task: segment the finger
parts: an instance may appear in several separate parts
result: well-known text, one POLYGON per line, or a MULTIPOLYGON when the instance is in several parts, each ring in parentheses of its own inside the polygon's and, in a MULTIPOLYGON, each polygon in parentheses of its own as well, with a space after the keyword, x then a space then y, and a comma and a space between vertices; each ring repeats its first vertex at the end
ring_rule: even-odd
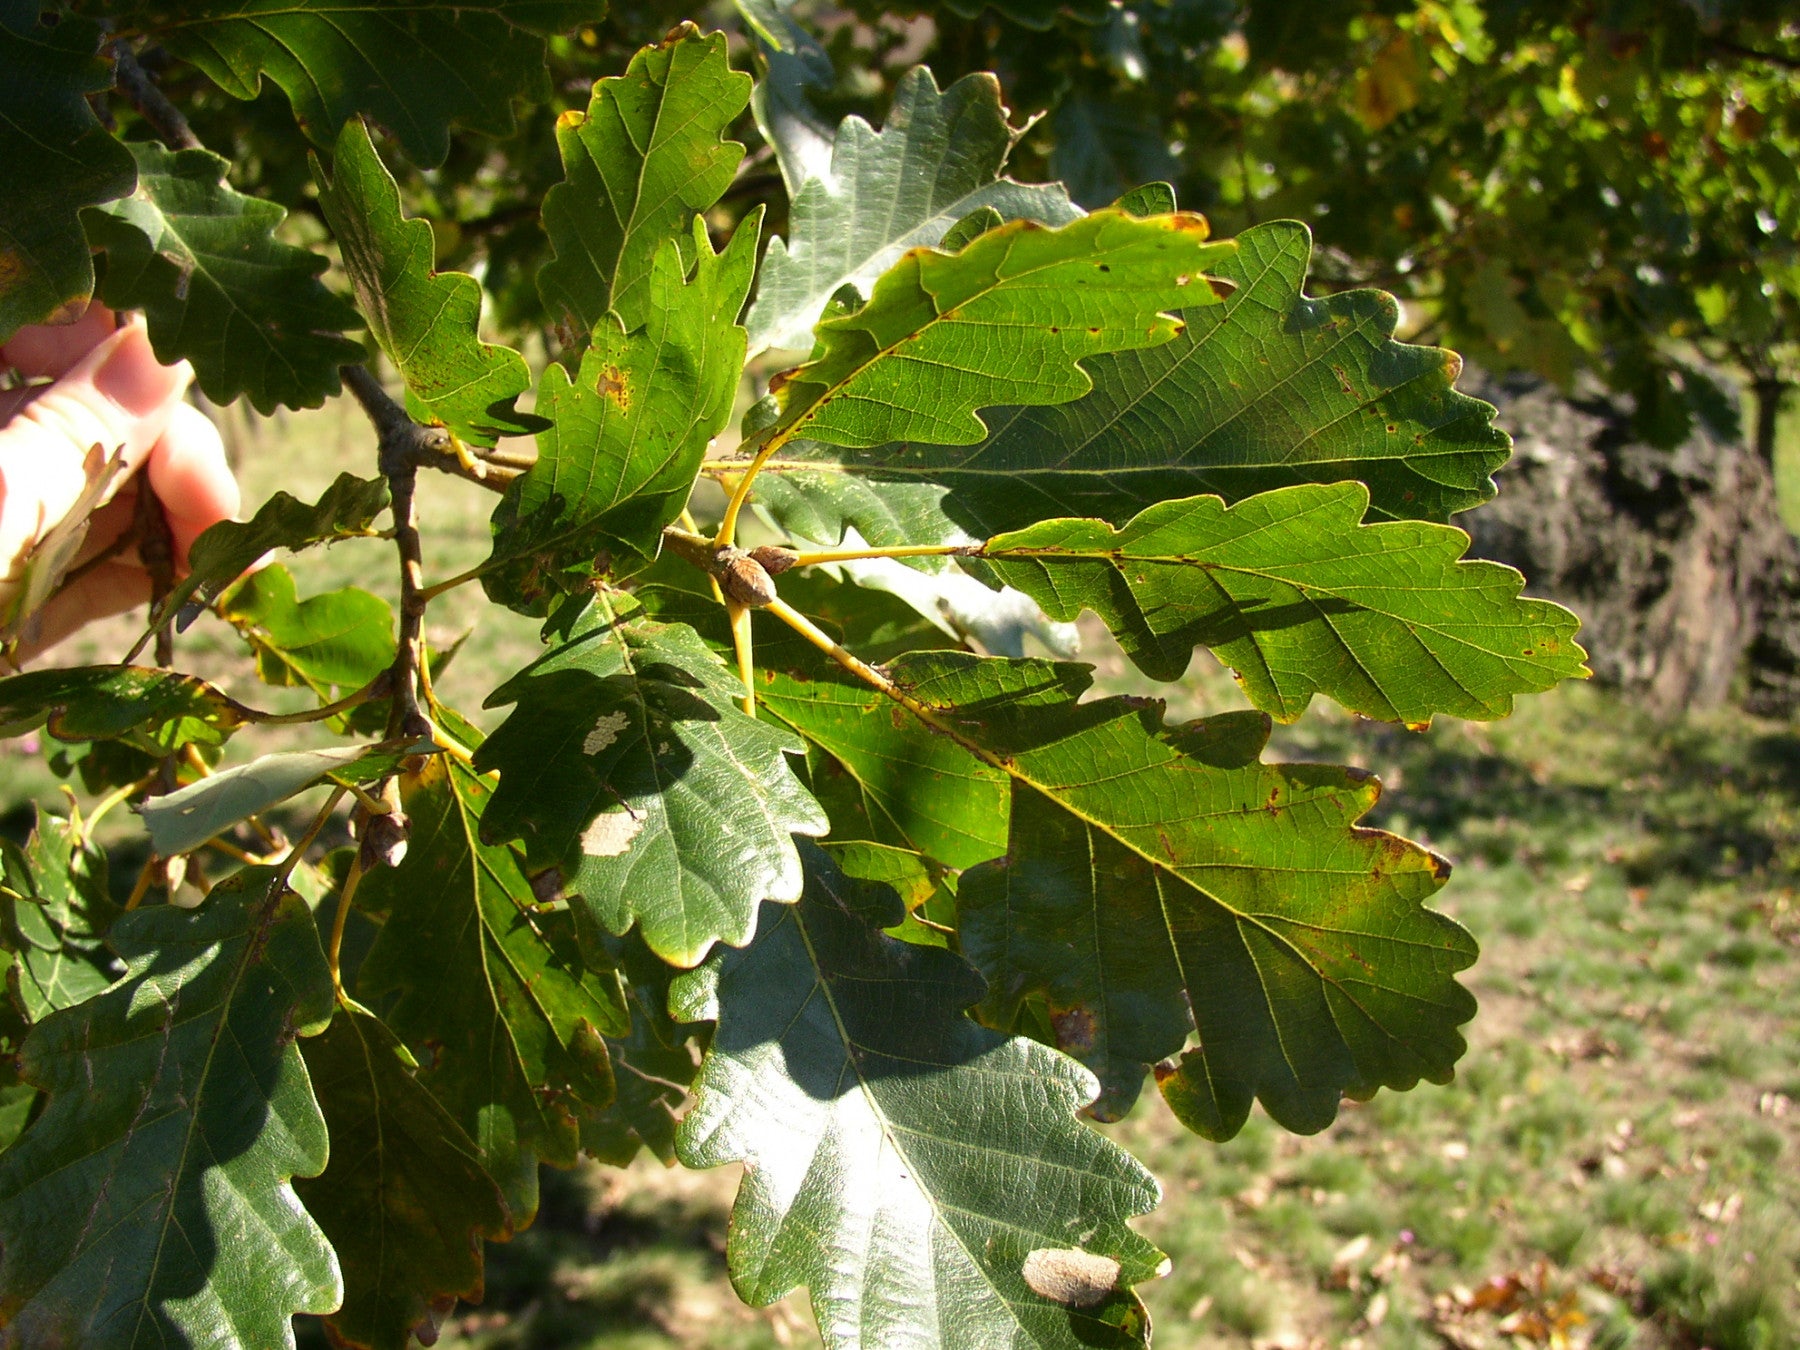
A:
POLYGON ((147 604, 150 597, 150 578, 141 566, 121 561, 108 561, 97 566, 59 591, 39 614, 26 640, 20 644, 20 662, 28 661, 94 619, 121 613, 147 604))
POLYGON ((227 461, 222 439, 212 420, 194 406, 182 402, 172 410, 168 427, 151 451, 146 470, 150 486, 162 504, 173 537, 178 565, 186 567, 189 549, 197 536, 214 523, 234 518, 241 504, 240 488, 227 461))
POLYGON ((117 330, 118 324, 114 312, 94 301, 81 318, 70 324, 29 326, 22 329, 0 349, 0 364, 11 367, 28 379, 58 378, 65 374, 98 345, 117 330))
POLYGON ((7 565, 67 514, 87 486, 85 463, 90 448, 99 444, 108 455, 121 450, 128 468, 139 465, 167 428, 172 410, 193 375, 185 363, 169 368, 157 362, 142 325, 133 324, 108 338, 0 430, 0 565, 7 565))

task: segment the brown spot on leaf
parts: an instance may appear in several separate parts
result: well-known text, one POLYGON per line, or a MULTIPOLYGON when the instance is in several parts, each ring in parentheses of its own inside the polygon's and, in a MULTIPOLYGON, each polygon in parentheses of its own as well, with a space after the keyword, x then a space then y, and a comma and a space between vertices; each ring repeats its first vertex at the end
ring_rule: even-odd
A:
POLYGON ((628 411, 631 403, 631 394, 626 374, 615 364, 608 363, 602 370, 596 385, 596 392, 611 399, 623 411, 628 411))
POLYGON ((1091 1010, 1079 1004, 1063 1010, 1051 1010, 1050 1018, 1060 1049, 1075 1055, 1086 1054, 1094 1049, 1096 1038, 1096 1020, 1091 1010))

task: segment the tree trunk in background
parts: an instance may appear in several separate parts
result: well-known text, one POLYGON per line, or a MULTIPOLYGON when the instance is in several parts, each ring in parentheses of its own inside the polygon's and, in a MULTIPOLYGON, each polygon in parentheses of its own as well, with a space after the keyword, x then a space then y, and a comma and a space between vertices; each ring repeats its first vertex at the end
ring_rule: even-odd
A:
POLYGON ((1772 466, 1774 462, 1777 426, 1783 400, 1788 390, 1786 382, 1774 379, 1758 379, 1753 386, 1757 414, 1753 445, 1764 462, 1772 466))
POLYGON ((1770 466, 1754 447, 1721 441, 1699 427, 1686 443, 1666 452, 1633 440, 1630 399, 1592 388, 1572 398, 1533 376, 1490 377, 1473 371, 1461 386, 1500 407, 1499 423, 1515 436, 1515 458, 1500 472, 1498 500, 1458 520, 1476 539, 1471 555, 1509 562, 1529 577, 1528 592, 1565 603, 1579 614, 1595 678, 1632 694, 1659 712, 1714 707, 1733 699, 1761 715, 1784 716, 1800 708, 1800 544, 1779 518, 1770 466))

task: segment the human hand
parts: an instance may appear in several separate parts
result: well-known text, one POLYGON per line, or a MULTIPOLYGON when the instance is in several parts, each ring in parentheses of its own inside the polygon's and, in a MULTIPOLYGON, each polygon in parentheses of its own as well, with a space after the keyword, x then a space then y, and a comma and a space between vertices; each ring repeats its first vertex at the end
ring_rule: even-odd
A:
POLYGON ((150 600, 151 575, 134 548, 116 549, 134 525, 145 480, 167 518, 176 568, 185 570, 189 545, 210 525, 236 515, 240 493, 215 426, 182 398, 193 377, 189 365, 163 366, 156 359, 140 318, 119 327, 112 312, 95 303, 74 325, 25 327, 0 349, 0 366, 26 378, 54 381, 0 392, 0 612, 15 591, 31 549, 78 505, 88 487, 90 450, 121 454, 123 467, 95 512, 68 579, 32 621, 15 655, 21 660, 35 655, 94 619, 122 612, 150 600))

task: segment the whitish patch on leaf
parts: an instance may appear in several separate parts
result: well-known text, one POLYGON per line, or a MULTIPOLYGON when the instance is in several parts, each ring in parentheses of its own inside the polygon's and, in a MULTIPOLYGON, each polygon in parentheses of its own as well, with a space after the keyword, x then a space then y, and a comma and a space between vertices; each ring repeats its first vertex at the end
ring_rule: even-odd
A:
POLYGON ((600 814, 581 834, 581 852, 590 857, 616 857, 625 853, 633 840, 644 828, 646 818, 627 810, 600 814))
POLYGON ((629 717, 623 712, 614 712, 600 716, 583 742, 583 752, 593 756, 613 744, 629 724, 629 717))
POLYGON ((1115 1289, 1122 1265, 1114 1258, 1093 1254, 1077 1248, 1039 1248, 1030 1252, 1023 1263, 1022 1274, 1028 1287, 1036 1294, 1070 1307, 1086 1308, 1098 1305, 1115 1289))

